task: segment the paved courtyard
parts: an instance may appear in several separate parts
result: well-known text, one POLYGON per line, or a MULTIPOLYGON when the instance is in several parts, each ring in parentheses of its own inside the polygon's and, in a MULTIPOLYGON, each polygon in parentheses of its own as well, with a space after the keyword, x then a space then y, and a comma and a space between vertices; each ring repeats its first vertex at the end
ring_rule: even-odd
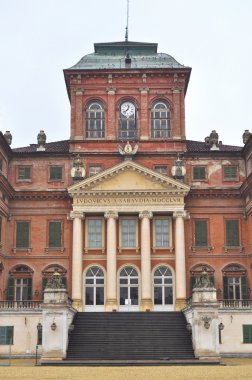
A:
MULTIPOLYGON (((10 379, 11 380, 17 379, 32 380, 63 380, 67 379, 72 380, 82 379, 89 380, 153 380, 176 380, 180 379, 187 380, 202 380, 206 379, 217 380, 222 380, 226 379, 231 380, 241 379, 244 380, 248 379, 252 380, 252 359, 225 359, 225 366, 187 366, 181 367, 177 366, 159 367, 34 367, 34 360, 12 360, 10 367, 0 366, 0 378, 4 380, 10 379)), ((0 364, 8 362, 5 360, 0 360, 0 364)))

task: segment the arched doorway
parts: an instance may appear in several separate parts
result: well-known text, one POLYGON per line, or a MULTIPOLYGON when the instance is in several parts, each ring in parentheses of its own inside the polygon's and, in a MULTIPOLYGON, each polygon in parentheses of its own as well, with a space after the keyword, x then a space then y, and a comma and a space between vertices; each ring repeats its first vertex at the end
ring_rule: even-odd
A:
POLYGON ((119 307, 120 311, 139 311, 139 278, 137 270, 131 266, 127 266, 120 270, 119 281, 120 305, 119 307))
POLYGON ((162 265, 155 269, 153 276, 153 297, 154 311, 170 311, 174 310, 173 284, 173 278, 171 270, 166 266, 162 265))
POLYGON ((93 312, 96 311, 104 311, 104 273, 102 269, 100 267, 96 266, 91 266, 87 271, 85 277, 85 288, 84 292, 85 296, 85 311, 93 312))

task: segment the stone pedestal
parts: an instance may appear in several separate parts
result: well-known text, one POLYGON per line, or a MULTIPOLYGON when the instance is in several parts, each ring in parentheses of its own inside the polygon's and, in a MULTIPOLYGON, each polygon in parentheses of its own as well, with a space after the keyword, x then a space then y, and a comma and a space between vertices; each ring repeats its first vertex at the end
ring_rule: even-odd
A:
POLYGON ((191 314, 192 336, 193 346, 196 357, 200 359, 213 359, 220 360, 219 349, 219 318, 218 314, 219 304, 216 297, 216 289, 211 287, 201 287, 199 288, 194 288, 193 290, 192 303, 190 307, 191 314))
POLYGON ((47 288, 44 292, 44 301, 42 305, 42 352, 41 361, 56 360, 60 360, 65 359, 68 342, 68 329, 72 322, 76 310, 72 308, 70 303, 68 300, 68 295, 66 289, 60 288, 47 288))

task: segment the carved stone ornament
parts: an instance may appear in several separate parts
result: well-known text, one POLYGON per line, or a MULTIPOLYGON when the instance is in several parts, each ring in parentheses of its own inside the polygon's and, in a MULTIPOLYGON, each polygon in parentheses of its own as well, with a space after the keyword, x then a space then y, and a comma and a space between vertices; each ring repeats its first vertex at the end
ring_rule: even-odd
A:
POLYGON ((147 218, 150 219, 153 217, 153 213, 151 211, 145 210, 146 211, 141 211, 139 214, 139 219, 147 218))
POLYGON ((45 151, 46 138, 46 134, 45 134, 44 130, 40 130, 39 134, 38 132, 37 138, 38 146, 37 151, 45 151))
POLYGON ((178 155, 177 161, 176 159, 174 162, 174 164, 171 170, 171 173, 174 179, 176 179, 180 180, 184 179, 184 177, 186 173, 186 169, 183 162, 178 155))
POLYGON ((245 145, 246 143, 251 136, 252 135, 250 131, 249 133, 249 130, 245 130, 242 136, 243 142, 245 145))
POLYGON ((211 288, 213 287, 209 278, 208 271, 207 273, 206 268, 203 268, 201 275, 197 281, 195 287, 193 288, 211 288))
POLYGON ((217 130, 212 130, 211 134, 210 132, 209 140, 210 146, 210 150, 219 150, 218 146, 217 148, 219 136, 217 132, 215 131, 217 130))
POLYGON ((11 145, 12 141, 12 133, 11 135, 10 131, 6 131, 4 134, 4 137, 8 144, 9 145, 11 145))
POLYGON ((132 156, 136 154, 138 150, 138 146, 137 144, 133 147, 129 142, 128 140, 124 147, 119 146, 118 148, 119 152, 123 157, 124 155, 124 159, 132 159, 132 156))
POLYGON ((118 213, 116 211, 110 210, 108 211, 106 211, 104 215, 105 219, 114 218, 112 219, 117 219, 118 217, 118 213))
POLYGON ((85 178, 86 172, 83 162, 80 160, 80 156, 78 153, 74 158, 73 166, 71 170, 71 177, 75 180, 81 180, 85 178))
POLYGON ((52 276, 47 282, 45 290, 46 289, 61 289, 65 288, 64 283, 63 285, 60 273, 55 270, 55 271, 52 275, 52 276))

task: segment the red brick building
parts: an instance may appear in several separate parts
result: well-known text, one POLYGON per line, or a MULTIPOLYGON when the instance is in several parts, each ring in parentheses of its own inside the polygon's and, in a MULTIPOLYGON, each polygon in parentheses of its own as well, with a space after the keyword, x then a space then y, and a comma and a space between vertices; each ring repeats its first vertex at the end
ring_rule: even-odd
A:
POLYGON ((206 141, 186 140, 184 103, 191 69, 180 64, 169 55, 157 53, 157 43, 122 42, 94 44, 95 52, 85 56, 74 66, 64 71, 67 90, 71 107, 70 139, 66 141, 48 142, 42 130, 38 136, 38 142, 22 148, 11 149, 10 133, 0 134, 1 192, 0 204, 1 226, 0 267, 0 301, 42 300, 45 280, 57 268, 65 280, 77 310, 174 310, 183 307, 195 281, 205 266, 213 281, 220 299, 250 299, 251 275, 251 164, 252 140, 248 131, 244 133, 244 147, 226 145, 219 140, 216 131, 206 131, 206 141))

